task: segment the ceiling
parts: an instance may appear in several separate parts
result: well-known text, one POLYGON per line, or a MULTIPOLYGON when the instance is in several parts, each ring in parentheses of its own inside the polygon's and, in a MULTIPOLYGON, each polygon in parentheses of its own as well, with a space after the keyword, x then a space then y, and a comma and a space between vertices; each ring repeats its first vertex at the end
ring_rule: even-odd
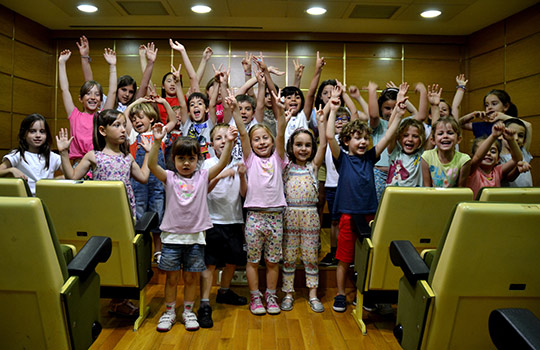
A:
POLYGON ((281 1, 275 0, 75 0, 0 0, 0 4, 53 30, 75 30, 106 29, 129 30, 141 29, 148 30, 224 31, 301 32, 368 33, 416 34, 431 35, 467 35, 512 15, 538 2, 534 0, 448 0, 444 1, 412 0, 347 1, 339 0, 314 1, 296 0, 281 1), (435 19, 423 19, 418 14, 424 10, 436 8, 442 11, 442 15, 435 19), (99 8, 98 13, 86 14, 78 11, 76 5, 83 3, 93 4, 99 8), (310 16, 304 10, 314 5, 324 6, 328 11, 323 16, 310 16), (212 7, 213 11, 207 14, 196 14, 189 9, 196 4, 204 4, 212 7))

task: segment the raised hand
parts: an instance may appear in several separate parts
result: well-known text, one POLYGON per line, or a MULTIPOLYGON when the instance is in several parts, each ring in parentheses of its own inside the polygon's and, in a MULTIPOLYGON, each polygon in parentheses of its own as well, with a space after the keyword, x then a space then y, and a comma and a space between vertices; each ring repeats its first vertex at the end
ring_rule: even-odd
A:
POLYGON ((76 42, 76 44, 79 50, 81 56, 85 56, 88 57, 89 55, 89 42, 87 38, 84 35, 80 37, 80 41, 78 42, 76 42))
POLYGON ((281 76, 285 75, 285 72, 279 70, 277 67, 273 66, 268 66, 268 71, 272 74, 276 75, 277 76, 281 76))
POLYGON ((245 164, 243 163, 238 163, 237 168, 237 173, 241 176, 245 175, 247 171, 247 168, 245 164))
POLYGON ((316 66, 315 70, 318 72, 322 71, 322 69, 326 63, 325 59, 324 57, 320 57, 319 51, 317 51, 316 66))
POLYGON ((374 82, 373 81, 369 81, 368 86, 366 88, 367 90, 372 91, 376 91, 378 89, 378 85, 374 82))
MULTIPOLYGON (((516 130, 507 129, 509 128, 504 128, 504 130, 502 134, 505 140, 509 141, 514 138, 516 132, 514 131, 516 130)), ((504 123, 503 122, 499 122, 494 125, 502 124, 504 127, 504 123)))
POLYGON ((154 100, 158 96, 156 92, 156 85, 154 84, 149 84, 147 88, 147 96, 152 100, 154 100))
POLYGON ((406 95, 409 89, 409 84, 406 82, 404 82, 400 84, 398 93, 397 98, 397 100, 403 100, 403 99, 406 95))
POLYGON ((273 90, 271 92, 274 102, 280 109, 284 109, 284 99, 281 95, 281 89, 279 89, 277 96, 273 90))
POLYGON ((521 173, 527 172, 531 170, 532 168, 530 164, 528 162, 524 161, 519 161, 517 164, 518 171, 521 173))
POLYGON ((456 76, 456 82, 459 88, 460 87, 466 87, 468 80, 466 79, 464 74, 459 74, 461 75, 456 76))
POLYGON ((138 52, 140 57, 142 57, 146 55, 146 51, 147 49, 145 45, 141 44, 139 47, 138 52))
POLYGON ((292 118, 292 109, 290 109, 284 112, 285 119, 285 121, 288 125, 289 120, 292 118))
POLYGON ((68 138, 68 132, 66 128, 61 128, 58 135, 56 137, 57 147, 59 152, 62 152, 68 150, 73 139, 73 137, 68 138))
POLYGON ((69 59, 71 55, 71 51, 68 49, 62 50, 59 56, 59 61, 60 63, 64 63, 69 59))
POLYGON ((505 128, 504 123, 500 122, 496 123, 492 126, 492 134, 497 138, 502 135, 505 130, 505 128))
POLYGON ((332 99, 333 97, 337 97, 339 101, 341 95, 343 91, 342 89, 342 85, 338 84, 337 85, 333 87, 331 94, 332 99))
POLYGON ((213 54, 213 49, 212 51, 211 47, 206 47, 203 53, 203 60, 204 58, 207 62, 210 59, 213 54))
POLYGON ((157 123, 156 123, 152 126, 152 130, 154 138, 154 142, 161 142, 161 141, 166 135, 167 131, 163 124, 159 122, 157 123))
POLYGON ((259 70, 264 72, 265 71, 267 70, 267 67, 264 61, 263 56, 261 51, 259 56, 260 57, 252 56, 252 61, 258 66, 259 70))
POLYGON ((237 108, 237 101, 231 89, 227 89, 227 95, 224 100, 227 105, 229 105, 230 108, 234 110, 237 108))
POLYGON ((230 125, 227 131, 226 137, 228 141, 234 142, 238 136, 238 129, 234 126, 230 125))
POLYGON ((171 38, 169 41, 170 46, 173 50, 180 51, 185 50, 185 47, 177 41, 173 41, 171 38))
POLYGON ((428 102, 432 105, 439 105, 440 103, 441 96, 442 92, 442 88, 441 87, 440 89, 438 84, 433 84, 432 86, 428 85, 427 88, 427 94, 428 102))
POLYGON ((105 48, 104 51, 104 57, 106 61, 109 65, 116 65, 116 55, 115 51, 109 48, 105 48))
POLYGON ((153 62, 156 60, 157 56, 158 49, 155 46, 153 42, 149 42, 151 43, 148 43, 146 47, 145 46, 146 56, 147 60, 153 62))
POLYGON ((318 125, 322 125, 325 121, 324 109, 323 109, 322 105, 319 105, 318 109, 316 109, 316 114, 318 125))
POLYGON ((245 57, 243 58, 241 62, 243 69, 246 74, 251 74, 251 68, 252 70, 251 64, 251 60, 252 62, 253 55, 252 55, 246 51, 245 53, 245 57))
POLYGON ((396 84, 392 81, 390 81, 386 83, 386 88, 398 88, 396 84))
POLYGON ((174 66, 175 65, 171 65, 171 73, 172 73, 174 77, 176 82, 180 82, 180 77, 181 65, 180 63, 177 70, 174 66))
POLYGON ((340 101, 339 96, 334 96, 334 94, 332 94, 332 96, 329 101, 330 107, 330 108, 332 111, 336 111, 339 109, 340 105, 340 101))
POLYGON ((139 145, 144 149, 146 153, 150 152, 152 145, 152 143, 145 137, 141 137, 141 141, 137 144, 139 145))
POLYGON ((295 78, 298 79, 302 77, 305 66, 302 64, 300 64, 299 59, 294 60, 294 58, 292 61, 294 66, 295 78))
POLYGON ((351 86, 350 86, 348 91, 350 96, 355 99, 359 99, 360 97, 360 92, 357 86, 353 85, 351 86))

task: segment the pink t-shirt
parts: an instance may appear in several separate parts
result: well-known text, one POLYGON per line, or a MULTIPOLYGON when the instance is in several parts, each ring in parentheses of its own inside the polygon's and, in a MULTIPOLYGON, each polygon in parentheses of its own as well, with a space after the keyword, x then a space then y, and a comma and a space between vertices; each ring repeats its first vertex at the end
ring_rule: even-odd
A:
POLYGON ((482 187, 501 187, 502 171, 502 165, 497 165, 489 174, 485 174, 479 167, 473 172, 469 176, 467 180, 467 186, 473 190, 474 194, 474 198, 476 198, 478 193, 482 187))
POLYGON ((246 160, 245 163, 247 169, 248 185, 244 207, 258 209, 287 207, 284 194, 282 172, 287 164, 287 159, 281 159, 275 150, 269 158, 261 158, 252 151, 246 160))
POLYGON ((75 159, 82 158, 85 154, 93 149, 93 144, 92 140, 93 132, 93 114, 81 112, 76 107, 68 118, 70 125, 70 130, 71 134, 74 138, 70 145, 69 154, 69 159, 75 159))
POLYGON ((207 205, 208 183, 208 170, 204 169, 195 172, 191 178, 185 178, 174 172, 166 170, 167 178, 165 185, 166 198, 165 211, 160 230, 164 232, 181 234, 190 233, 197 233, 213 227, 210 217, 207 205))

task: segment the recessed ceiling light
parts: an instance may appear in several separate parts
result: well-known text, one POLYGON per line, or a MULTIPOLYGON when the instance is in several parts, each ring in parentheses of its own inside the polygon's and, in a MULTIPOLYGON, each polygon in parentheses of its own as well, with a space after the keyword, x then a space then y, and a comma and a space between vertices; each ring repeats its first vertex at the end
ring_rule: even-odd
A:
POLYGON ((421 15, 422 17, 427 18, 434 18, 439 16, 440 14, 441 16, 441 11, 437 10, 427 10, 421 13, 421 15))
POLYGON ((193 12, 200 13, 207 13, 211 11, 211 9, 209 6, 203 5, 194 5, 196 6, 192 6, 191 9, 193 12))
POLYGON ((88 4, 82 4, 77 6, 78 10, 82 11, 80 12, 92 13, 97 11, 98 9, 96 6, 88 4))
POLYGON ((324 8, 320 7, 313 7, 308 9, 307 8, 306 12, 311 15, 321 15, 327 12, 328 11, 324 8))

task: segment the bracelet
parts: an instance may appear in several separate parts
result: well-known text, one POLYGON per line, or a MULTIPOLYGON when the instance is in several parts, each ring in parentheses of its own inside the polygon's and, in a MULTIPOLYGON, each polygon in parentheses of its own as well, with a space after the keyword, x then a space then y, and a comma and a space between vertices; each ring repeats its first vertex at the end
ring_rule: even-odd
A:
POLYGON ((253 74, 250 72, 245 72, 246 77, 247 76, 251 76, 253 74))
POLYGON ((462 88, 460 89, 466 90, 466 86, 464 85, 459 85, 455 88, 457 89, 462 88))
POLYGON ((81 58, 85 58, 88 59, 88 62, 91 62, 91 57, 89 56, 81 56, 81 58))

